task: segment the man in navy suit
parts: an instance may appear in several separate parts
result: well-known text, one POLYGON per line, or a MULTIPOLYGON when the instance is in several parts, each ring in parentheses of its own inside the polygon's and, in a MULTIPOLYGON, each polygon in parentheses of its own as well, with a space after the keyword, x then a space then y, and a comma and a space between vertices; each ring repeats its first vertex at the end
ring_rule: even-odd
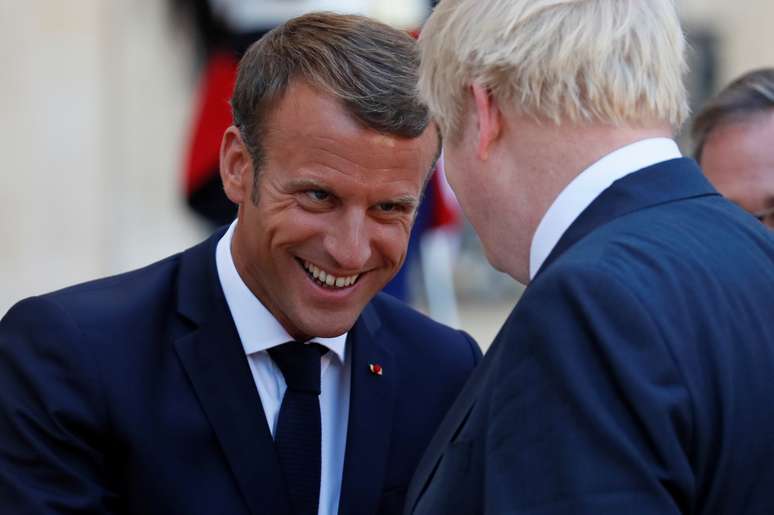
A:
POLYGON ((682 157, 671 136, 688 112, 683 80, 685 41, 671 0, 442 0, 421 34, 420 88, 442 130, 448 178, 494 266, 528 286, 492 346, 450 410, 419 465, 407 497, 406 514, 445 514, 771 514, 774 500, 774 241, 768 229, 713 190, 694 161, 682 157))
POLYGON ((417 58, 415 43, 408 35, 362 17, 315 13, 291 21, 266 35, 249 50, 242 61, 232 101, 235 124, 223 134, 221 172, 226 195, 239 206, 237 221, 196 247, 137 271, 80 285, 20 302, 0 321, 0 511, 4 514, 54 514, 75 513, 284 515, 401 513, 411 474, 434 431, 481 354, 469 336, 437 324, 386 295, 376 294, 401 266, 421 192, 439 151, 437 132, 415 94, 417 58))

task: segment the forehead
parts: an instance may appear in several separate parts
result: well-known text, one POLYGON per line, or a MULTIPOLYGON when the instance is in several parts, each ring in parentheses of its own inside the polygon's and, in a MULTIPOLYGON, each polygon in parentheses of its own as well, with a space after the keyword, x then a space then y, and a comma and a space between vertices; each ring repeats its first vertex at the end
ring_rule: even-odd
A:
POLYGON ((746 120, 724 124, 712 130, 707 139, 702 154, 702 162, 708 175, 724 181, 748 181, 754 179, 759 180, 774 177, 774 110, 772 112, 746 120))
POLYGON ((365 127, 349 114, 340 101, 299 81, 294 81, 281 99, 268 115, 265 125, 264 141, 261 142, 269 162, 269 168, 281 168, 287 171, 301 167, 315 165, 319 172, 324 169, 367 179, 375 174, 410 179, 414 177, 423 180, 437 153, 438 143, 435 128, 431 126, 418 138, 407 138, 376 132, 365 127))
POLYGON ((723 194, 736 201, 756 204, 763 201, 768 197, 774 197, 774 111, 747 120, 730 123, 717 127, 709 134, 702 153, 702 165, 708 178, 723 194))

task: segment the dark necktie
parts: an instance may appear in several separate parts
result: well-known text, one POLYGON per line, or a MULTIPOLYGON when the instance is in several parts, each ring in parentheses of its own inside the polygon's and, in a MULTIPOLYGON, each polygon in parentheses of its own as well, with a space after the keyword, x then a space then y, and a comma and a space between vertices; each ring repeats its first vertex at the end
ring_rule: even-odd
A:
POLYGON ((319 401, 321 356, 327 352, 326 348, 316 343, 306 344, 298 342, 291 342, 272 348, 268 352, 283 374, 287 387, 280 409, 275 437, 275 446, 288 488, 293 509, 295 515, 318 515, 321 471, 321 418, 319 401))

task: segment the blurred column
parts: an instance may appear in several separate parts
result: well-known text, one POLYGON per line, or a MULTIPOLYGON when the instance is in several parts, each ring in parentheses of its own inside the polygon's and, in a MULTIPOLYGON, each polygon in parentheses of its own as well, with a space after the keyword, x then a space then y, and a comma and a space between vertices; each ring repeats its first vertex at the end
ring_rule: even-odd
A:
POLYGON ((105 86, 110 100, 103 106, 102 118, 110 128, 108 136, 109 156, 106 173, 108 180, 106 195, 110 198, 110 218, 107 273, 132 269, 182 250, 206 236, 210 232, 192 216, 185 205, 179 176, 193 91, 193 39, 177 17, 172 16, 167 2, 156 0, 110 0, 103 32, 107 47, 104 63, 105 86))
POLYGON ((81 0, 72 3, 59 0, 34 0, 27 2, 0 2, 0 64, 3 70, 0 93, 0 146, 4 160, 0 178, 0 316, 18 299, 96 277, 128 270, 181 249, 202 237, 202 230, 183 208, 177 173, 190 101, 191 45, 181 28, 174 26, 165 3, 157 0, 81 0))
POLYGON ((107 206, 103 193, 105 178, 102 172, 105 162, 104 141, 109 128, 103 125, 100 109, 104 102, 104 79, 101 68, 104 49, 100 41, 107 3, 99 0, 64 2, 57 0, 38 0, 27 2, 0 2, 0 65, 4 71, 0 85, 0 139, 3 161, 0 177, 0 312, 4 312, 19 297, 62 286, 87 277, 104 265, 103 239, 107 206))

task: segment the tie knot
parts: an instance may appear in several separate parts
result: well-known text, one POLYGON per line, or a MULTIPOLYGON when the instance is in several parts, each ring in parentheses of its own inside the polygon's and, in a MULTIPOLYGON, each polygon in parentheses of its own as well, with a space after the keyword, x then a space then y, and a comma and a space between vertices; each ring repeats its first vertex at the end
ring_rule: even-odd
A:
POLYGON ((310 393, 316 395, 320 395, 320 383, 321 357, 327 352, 328 348, 316 343, 307 344, 293 341, 268 349, 269 354, 283 374, 288 390, 292 391, 310 393))

